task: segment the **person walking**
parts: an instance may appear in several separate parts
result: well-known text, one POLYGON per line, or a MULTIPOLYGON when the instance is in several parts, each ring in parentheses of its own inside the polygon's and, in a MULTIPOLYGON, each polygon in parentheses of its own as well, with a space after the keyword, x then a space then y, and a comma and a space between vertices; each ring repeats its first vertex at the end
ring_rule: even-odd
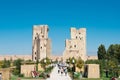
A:
POLYGON ((58 75, 60 73, 60 69, 58 69, 58 75))
POLYGON ((67 67, 65 70, 65 77, 67 74, 67 67))
POLYGON ((61 76, 63 73, 63 67, 61 67, 61 76))

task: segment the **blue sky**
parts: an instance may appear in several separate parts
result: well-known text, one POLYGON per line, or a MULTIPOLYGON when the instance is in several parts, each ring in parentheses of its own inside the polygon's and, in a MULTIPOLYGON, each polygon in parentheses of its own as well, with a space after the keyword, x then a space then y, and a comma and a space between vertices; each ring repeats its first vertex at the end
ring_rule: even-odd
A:
POLYGON ((7 54, 31 54, 32 52, 32 27, 33 25, 42 24, 47 24, 49 27, 49 37, 52 41, 52 50, 53 54, 58 55, 62 55, 63 52, 65 47, 65 39, 69 39, 70 37, 70 27, 75 27, 78 29, 82 27, 87 28, 87 54, 90 55, 96 55, 97 49, 100 44, 104 44, 107 49, 110 44, 120 44, 120 36, 119 38, 120 32, 120 0, 0 0, 0 55, 7 54))

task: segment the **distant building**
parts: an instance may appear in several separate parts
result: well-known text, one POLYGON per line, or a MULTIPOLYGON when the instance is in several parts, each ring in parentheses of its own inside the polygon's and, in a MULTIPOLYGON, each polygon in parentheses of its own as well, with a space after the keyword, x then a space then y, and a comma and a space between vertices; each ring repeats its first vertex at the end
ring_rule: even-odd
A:
POLYGON ((48 33, 49 29, 48 30, 48 25, 34 25, 33 28, 33 37, 32 42, 33 40, 32 47, 32 59, 33 61, 37 61, 38 60, 39 61, 44 58, 49 57, 50 57, 51 51, 51 41, 48 37, 48 33))
POLYGON ((19 59, 28 60, 32 60, 32 56, 30 55, 0 55, 0 61, 5 59, 8 60, 15 60, 19 59))
POLYGON ((66 39, 65 45, 65 49, 63 53, 63 57, 64 59, 73 58, 71 57, 77 58, 81 57, 85 62, 86 58, 86 28, 80 28, 78 31, 76 28, 72 28, 70 29, 71 35, 71 39, 70 40, 66 39))
POLYGON ((55 60, 60 61, 63 59, 63 56, 59 55, 60 56, 55 55, 51 55, 50 59, 52 59, 52 61, 57 61, 55 60))

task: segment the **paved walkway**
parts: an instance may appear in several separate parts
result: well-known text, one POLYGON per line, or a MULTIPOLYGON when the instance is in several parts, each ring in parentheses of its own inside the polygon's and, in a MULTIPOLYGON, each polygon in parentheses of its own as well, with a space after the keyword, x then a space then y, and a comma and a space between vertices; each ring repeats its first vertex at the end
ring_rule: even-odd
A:
POLYGON ((59 73, 58 75, 58 67, 57 66, 55 67, 54 68, 50 75, 50 78, 46 79, 47 80, 72 80, 68 74, 65 76, 65 74, 60 75, 62 74, 59 73))

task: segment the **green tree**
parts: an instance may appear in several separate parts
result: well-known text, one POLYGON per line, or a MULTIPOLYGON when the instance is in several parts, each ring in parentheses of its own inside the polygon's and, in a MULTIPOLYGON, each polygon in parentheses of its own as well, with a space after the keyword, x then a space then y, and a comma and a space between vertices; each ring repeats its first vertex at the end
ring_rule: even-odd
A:
POLYGON ((79 57, 76 63, 76 65, 81 71, 81 69, 84 65, 84 61, 79 57))
POLYGON ((119 72, 118 66, 120 62, 120 44, 111 44, 108 49, 107 52, 107 63, 108 61, 107 65, 109 66, 106 66, 106 69, 110 70, 109 71, 110 76, 117 76, 119 72))
MULTIPOLYGON (((98 49, 98 53, 97 51, 98 55, 98 56, 100 67, 101 78, 102 76, 103 78, 104 71, 108 71, 109 72, 109 76, 116 76, 116 73, 118 75, 119 74, 119 70, 118 66, 120 63, 120 44, 111 44, 107 50, 106 52, 104 45, 100 45, 98 49)), ((96 61, 86 61, 86 63, 96 63, 96 61)))
POLYGON ((3 65, 3 61, 0 61, 0 67, 1 69, 3 65))
POLYGON ((99 60, 106 59, 106 50, 104 45, 102 44, 101 44, 98 49, 97 54, 98 52, 98 58, 99 60))
POLYGON ((20 74, 21 62, 24 60, 18 59, 14 61, 13 64, 15 67, 16 65, 16 68, 13 72, 14 75, 19 75, 20 74))
POLYGON ((108 49, 107 52, 107 54, 109 58, 109 60, 112 58, 116 58, 120 64, 120 44, 114 44, 116 45, 112 44, 111 44, 108 49))
POLYGON ((113 56, 114 58, 114 51, 115 49, 113 44, 111 45, 110 45, 107 51, 107 55, 110 57, 108 59, 110 60, 113 56))
POLYGON ((44 69, 45 71, 46 65, 47 67, 50 63, 51 65, 51 59, 47 58, 45 58, 40 61, 41 65, 41 67, 45 68, 44 69), (45 60, 46 60, 46 61, 45 62, 45 60))
POLYGON ((117 67, 118 65, 118 61, 117 60, 113 58, 114 59, 109 60, 108 63, 109 68, 113 69, 117 67))
POLYGON ((6 68, 10 67, 10 61, 5 59, 4 59, 3 63, 2 68, 6 68))
POLYGON ((73 57, 71 58, 69 58, 69 60, 70 62, 68 63, 73 64, 73 61, 74 59, 74 63, 75 65, 77 60, 73 57))
POLYGON ((114 58, 112 58, 112 59, 108 61, 108 68, 110 72, 111 76, 112 76, 118 77, 119 76, 115 74, 117 73, 118 75, 118 69, 119 71, 118 66, 118 60, 114 58))
POLYGON ((88 60, 84 63, 89 64, 99 64, 101 62, 98 60, 88 60))

